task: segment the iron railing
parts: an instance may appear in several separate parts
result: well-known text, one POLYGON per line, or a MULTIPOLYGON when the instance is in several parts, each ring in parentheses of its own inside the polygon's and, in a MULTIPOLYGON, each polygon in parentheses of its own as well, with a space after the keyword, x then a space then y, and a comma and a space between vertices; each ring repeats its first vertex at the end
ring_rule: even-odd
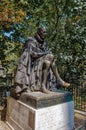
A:
MULTIPOLYGON (((74 85, 73 85, 69 88, 64 90, 70 91, 70 93, 71 93, 73 98, 74 104, 75 109, 80 110, 86 112, 86 88, 82 86, 78 86, 78 87, 74 85)), ((63 87, 62 89, 64 89, 63 87)))
POLYGON ((6 104, 6 97, 10 95, 10 90, 13 86, 14 82, 13 83, 13 78, 12 73, 8 73, 6 69, 7 68, 3 68, 5 72, 4 75, 0 76, 0 105, 2 105, 2 106, 6 104))

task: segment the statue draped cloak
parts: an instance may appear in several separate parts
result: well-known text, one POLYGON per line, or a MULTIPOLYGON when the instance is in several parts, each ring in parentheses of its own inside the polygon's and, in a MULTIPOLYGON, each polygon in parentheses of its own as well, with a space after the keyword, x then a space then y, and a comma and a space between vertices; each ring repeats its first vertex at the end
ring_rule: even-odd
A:
MULTIPOLYGON (((16 74, 15 78, 15 82, 17 85, 16 89, 16 93, 21 92, 26 89, 27 89, 27 88, 31 90, 32 87, 35 90, 40 90, 42 81, 43 67, 43 61, 47 59, 48 61, 50 57, 48 55, 50 52, 48 48, 46 43, 44 41, 40 42, 34 37, 35 38, 29 37, 24 46, 22 54, 19 60, 19 64, 18 65, 16 74)), ((46 88, 49 89, 54 85, 55 88, 56 81, 55 83, 55 78, 51 70, 50 71, 47 81, 46 88)))

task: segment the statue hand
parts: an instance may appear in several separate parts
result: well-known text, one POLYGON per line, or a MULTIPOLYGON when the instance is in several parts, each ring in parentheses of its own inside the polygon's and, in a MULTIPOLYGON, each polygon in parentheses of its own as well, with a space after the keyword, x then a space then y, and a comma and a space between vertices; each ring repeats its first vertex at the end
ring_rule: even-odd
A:
POLYGON ((45 55, 49 54, 49 51, 45 51, 47 52, 44 52, 44 56, 45 55))

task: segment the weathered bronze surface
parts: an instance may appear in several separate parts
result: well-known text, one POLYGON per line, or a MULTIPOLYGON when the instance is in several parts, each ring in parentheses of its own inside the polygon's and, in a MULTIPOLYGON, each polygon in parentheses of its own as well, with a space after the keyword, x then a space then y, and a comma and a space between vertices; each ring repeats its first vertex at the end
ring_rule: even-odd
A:
POLYGON ((53 88, 56 88, 58 84, 60 86, 66 87, 70 86, 70 84, 63 81, 59 75, 58 71, 55 64, 55 60, 53 55, 50 51, 45 41, 44 41, 46 34, 46 30, 43 28, 38 28, 37 32, 34 37, 35 38, 29 37, 27 40, 24 46, 22 54, 20 58, 16 74, 15 79, 15 83, 16 87, 15 92, 17 95, 17 97, 20 97, 24 92, 28 93, 36 91, 40 91, 44 93, 50 93, 50 91, 53 91, 53 88))

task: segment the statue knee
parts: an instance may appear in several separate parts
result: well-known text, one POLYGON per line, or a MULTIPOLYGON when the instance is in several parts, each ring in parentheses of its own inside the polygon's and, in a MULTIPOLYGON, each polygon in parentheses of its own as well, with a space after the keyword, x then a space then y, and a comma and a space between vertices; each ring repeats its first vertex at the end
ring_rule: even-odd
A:
POLYGON ((50 61, 52 62, 54 59, 54 55, 52 54, 47 54, 47 57, 46 58, 50 61))
POLYGON ((51 62, 47 60, 44 61, 44 62, 47 68, 49 68, 51 64, 51 62))

